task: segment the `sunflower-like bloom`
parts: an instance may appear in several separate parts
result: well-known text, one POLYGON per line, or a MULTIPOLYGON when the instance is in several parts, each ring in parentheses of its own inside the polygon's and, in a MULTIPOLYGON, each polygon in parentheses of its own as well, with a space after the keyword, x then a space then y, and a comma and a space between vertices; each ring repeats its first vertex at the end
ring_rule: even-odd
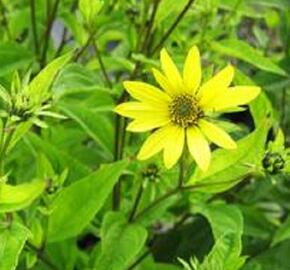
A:
POLYGON ((138 155, 138 160, 144 160, 149 158, 163 150, 164 163, 167 168, 171 168, 179 159, 183 151, 185 142, 187 143, 188 150, 198 165, 203 171, 207 170, 210 163, 211 154, 209 143, 211 142, 223 148, 230 149, 236 148, 236 144, 233 140, 226 132, 211 121, 213 112, 221 113, 234 109, 238 106, 247 104, 256 97, 260 92, 260 88, 253 86, 238 86, 230 87, 234 74, 234 69, 230 64, 205 83, 201 85, 202 74, 201 69, 201 61, 198 48, 194 46, 190 50, 186 58, 183 70, 183 74, 181 75, 171 58, 164 48, 161 52, 160 57, 162 72, 153 68, 153 74, 160 87, 160 88, 142 82, 132 81, 125 81, 124 86, 127 91, 136 101, 122 103, 115 108, 115 112, 126 117, 133 118, 133 121, 128 125, 127 130, 133 132, 143 132, 155 130, 147 139, 143 145, 138 155))

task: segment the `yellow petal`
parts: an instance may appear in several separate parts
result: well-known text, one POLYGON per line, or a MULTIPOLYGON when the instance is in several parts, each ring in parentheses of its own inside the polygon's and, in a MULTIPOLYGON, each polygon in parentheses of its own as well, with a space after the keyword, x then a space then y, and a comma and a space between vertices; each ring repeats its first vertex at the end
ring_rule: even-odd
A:
POLYGON ((167 78, 167 77, 163 75, 160 71, 154 68, 153 67, 152 71, 155 78, 155 79, 164 91, 168 93, 169 95, 173 96, 179 93, 175 89, 171 84, 167 78))
POLYGON ((165 93, 156 87, 152 86, 152 85, 141 82, 133 81, 126 81, 123 83, 124 87, 132 97, 140 101, 149 103, 158 104, 162 103, 167 104, 170 102, 171 98, 165 93))
POLYGON ((188 93, 193 94, 195 93, 200 84, 201 80, 201 65, 200 54, 198 48, 195 46, 190 49, 190 50, 186 58, 183 71, 183 77, 185 88, 186 89, 188 93))
POLYGON ((165 140, 168 133, 170 129, 170 126, 168 125, 161 128, 156 131, 151 135, 150 135, 142 146, 138 154, 137 158, 140 160, 145 160, 151 157, 159 152, 163 149, 165 140))
POLYGON ((229 149, 235 149, 237 146, 235 142, 233 140, 224 130, 213 124, 205 120, 201 119, 198 124, 201 130, 206 137, 211 141, 217 145, 224 148, 229 149))
POLYGON ((156 116, 161 117, 165 117, 169 118, 169 112, 167 107, 161 108, 151 106, 151 105, 139 102, 127 102, 119 105, 115 107, 114 111, 121 115, 125 117, 136 118, 142 118, 146 119, 151 118, 155 118, 156 116))
POLYGON ((184 145, 185 135, 184 129, 178 126, 175 126, 171 125, 164 145, 164 163, 166 168, 169 169, 175 165, 179 159, 182 153, 184 145))
POLYGON ((178 70, 176 66, 166 50, 167 49, 162 49, 160 55, 161 66, 164 73, 170 83, 174 88, 176 92, 182 92, 183 88, 183 84, 182 79, 178 70))
POLYGON ((210 162, 211 154, 208 142, 207 141, 204 136, 197 127, 192 127, 187 129, 187 143, 189 151, 195 160, 197 164, 201 169, 201 170, 205 171, 208 169, 210 162))
POLYGON ((167 124, 169 124, 170 120, 168 117, 154 117, 156 118, 140 119, 142 120, 136 119, 130 123, 129 124, 127 127, 127 131, 136 132, 144 132, 149 131, 153 129, 158 128, 167 124))
POLYGON ((214 110, 219 111, 238 106, 247 104, 254 99, 259 95, 261 91, 260 87, 252 86, 235 86, 237 87, 232 87, 228 88, 225 92, 214 100, 210 101, 207 105, 207 108, 213 109, 214 110))
POLYGON ((217 97, 221 95, 228 87, 231 83, 233 79, 234 75, 234 68, 230 65, 227 66, 227 67, 222 70, 218 73, 212 78, 200 87, 198 94, 198 96, 200 99, 200 105, 203 107, 207 107, 207 103, 211 102, 213 100, 217 97))

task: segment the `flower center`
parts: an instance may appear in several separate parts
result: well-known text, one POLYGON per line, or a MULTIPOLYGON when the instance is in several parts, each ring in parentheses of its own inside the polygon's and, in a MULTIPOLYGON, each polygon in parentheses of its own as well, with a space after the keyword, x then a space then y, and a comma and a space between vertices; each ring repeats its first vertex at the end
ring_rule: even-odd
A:
POLYGON ((180 126, 184 128, 197 124, 198 119, 202 117, 203 116, 203 112, 202 111, 198 105, 196 98, 189 94, 180 94, 174 98, 172 102, 169 106, 171 121, 171 122, 180 126))

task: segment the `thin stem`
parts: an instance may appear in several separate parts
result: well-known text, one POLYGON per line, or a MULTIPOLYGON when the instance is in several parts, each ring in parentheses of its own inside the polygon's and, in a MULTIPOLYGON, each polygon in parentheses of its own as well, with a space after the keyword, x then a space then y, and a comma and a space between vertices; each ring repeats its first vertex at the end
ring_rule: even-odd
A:
POLYGON ((82 48, 75 54, 74 59, 75 62, 79 60, 79 59, 86 50, 90 45, 92 41, 95 37, 95 34, 97 33, 94 32, 90 34, 86 42, 82 48))
POLYGON ((64 27, 62 32, 62 36, 60 44, 57 49, 54 56, 55 58, 59 56, 61 53, 67 41, 67 36, 68 32, 67 28, 64 27))
MULTIPOLYGON (((115 148, 114 159, 115 161, 121 159, 122 159, 124 150, 126 136, 126 132, 125 130, 127 121, 123 118, 117 114, 116 118, 115 127, 115 148)), ((113 192, 113 210, 115 210, 119 209, 120 205, 121 197, 121 181, 119 180, 114 187, 113 192)), ((150 26, 149 31, 148 29, 146 30, 150 32, 148 34, 150 37, 151 27, 152 27, 155 16, 157 10, 158 4, 161 0, 156 0, 156 4, 153 9, 150 20, 149 24, 150 26)), ((132 81, 138 74, 141 66, 141 62, 137 61, 135 65, 135 67, 130 77, 132 81)), ((119 104, 127 100, 128 96, 127 92, 124 91, 117 103, 119 104)), ((144 44, 143 48, 144 50, 146 46, 144 44)), ((139 51, 139 43, 137 47, 139 51)))
POLYGON ((2 18, 3 19, 2 23, 5 28, 7 35, 8 39, 11 40, 12 38, 12 36, 9 28, 8 21, 6 15, 6 9, 2 1, 3 0, 0 0, 0 6, 2 18))
POLYGON ((287 102, 286 103, 287 92, 286 88, 284 88, 282 89, 281 102, 281 109, 282 107, 281 114, 281 119, 280 121, 282 126, 285 127, 286 125, 286 120, 285 122, 286 117, 284 116, 286 116, 287 102))
POLYGON ((101 70, 105 79, 106 83, 109 88, 112 88, 112 84, 109 77, 107 72, 103 61, 97 45, 96 41, 94 41, 92 42, 95 53, 97 58, 100 65, 101 70))
POLYGON ((134 220, 140 219, 140 218, 153 208, 155 207, 162 202, 167 199, 176 194, 183 189, 181 188, 183 187, 179 187, 179 186, 170 190, 166 193, 162 195, 162 196, 158 198, 145 208, 138 214, 136 215, 134 220))
POLYGON ((38 36, 36 22, 35 2, 35 1, 36 0, 30 0, 30 11, 31 21, 33 37, 34 44, 35 50, 35 52, 38 58, 39 55, 39 47, 38 36))
POLYGON ((41 250, 36 247, 30 243, 28 242, 26 242, 26 247, 32 251, 36 253, 37 257, 51 269, 54 270, 58 270, 58 267, 52 263, 48 257, 43 253, 43 250, 41 250))
MULTIPOLYGON (((58 48, 55 53, 54 58, 58 57, 61 53, 64 47, 69 40, 68 37, 68 30, 65 26, 63 27, 62 38, 60 44, 58 48)), ((70 10, 71 13, 74 13, 78 5, 78 0, 76 0, 72 2, 70 10)))
POLYGON ((114 211, 118 211, 120 209, 121 195, 121 180, 119 179, 117 183, 115 185, 113 189, 113 204, 112 208, 114 211))
POLYGON ((233 7, 232 11, 229 12, 228 15, 223 17, 222 21, 222 25, 228 26, 229 24, 230 19, 234 16, 235 16, 239 7, 243 1, 244 0, 237 0, 237 2, 236 2, 234 7, 233 7))
POLYGON ((179 171, 178 186, 181 187, 183 186, 184 174, 184 170, 185 156, 185 152, 183 152, 180 159, 179 164, 179 171))
POLYGON ((15 129, 14 127, 11 131, 9 128, 6 138, 4 133, 7 131, 6 124, 5 125, 2 132, 3 134, 1 138, 1 142, 0 159, 0 176, 3 176, 4 172, 5 161, 6 153, 14 134, 15 129))
MULTIPOLYGON (((124 120, 121 116, 117 114, 115 117, 115 132, 114 157, 114 161, 121 159, 121 150, 120 144, 122 140, 121 139, 121 133, 124 120)), ((115 211, 119 209, 120 208, 121 194, 121 180, 119 179, 117 183, 115 185, 113 189, 112 208, 115 211)))
MULTIPOLYGON (((134 220, 136 220, 140 218, 140 217, 144 215, 159 204, 170 197, 175 195, 179 192, 183 192, 189 190, 194 190, 198 188, 205 187, 215 186, 237 182, 239 179, 240 178, 235 178, 235 179, 228 181, 223 181, 212 183, 213 182, 207 183, 203 183, 191 185, 181 186, 178 185, 178 186, 170 190, 166 193, 160 197, 158 198, 145 208, 137 215, 136 215, 134 220)), ((240 180, 242 180, 247 179, 250 175, 251 177, 251 173, 249 173, 240 180)))
MULTIPOLYGON (((141 47, 141 51, 146 52, 146 49, 150 43, 150 36, 152 28, 154 24, 155 17, 158 9, 159 3, 160 5, 161 0, 155 0, 153 4, 151 16, 148 22, 144 39, 142 49, 141 47)), ((148 53, 148 50, 147 51, 148 53)))
POLYGON ((143 180, 142 181, 138 190, 137 193, 132 209, 129 217, 129 222, 133 221, 135 214, 138 208, 139 204, 140 203, 143 192, 144 191, 143 180))
POLYGON ((153 49, 150 53, 150 54, 154 54, 156 52, 160 50, 164 43, 175 29, 178 25, 191 6, 194 2, 196 0, 189 0, 188 2, 183 9, 176 19, 163 36, 159 42, 153 49))
POLYGON ((57 13, 58 5, 59 7, 60 0, 55 0, 51 13, 50 12, 50 0, 47 0, 47 19, 46 30, 44 36, 44 43, 42 53, 40 60, 40 67, 43 68, 46 64, 46 60, 48 47, 49 43, 49 39, 52 27, 55 17, 57 13))
MULTIPOLYGON (((154 247, 155 242, 156 240, 156 236, 153 236, 152 243, 151 242, 151 247, 148 248, 145 252, 141 254, 142 255, 135 260, 130 267, 125 270, 132 270, 142 262, 146 257, 150 255, 151 251, 154 247)), ((182 226, 187 219, 191 217, 191 214, 187 213, 183 215, 180 220, 175 223, 172 229, 172 231, 176 231, 178 228, 182 226)))
POLYGON ((151 252, 149 248, 148 250, 147 250, 142 254, 141 255, 131 266, 128 266, 130 267, 126 269, 128 270, 132 270, 142 262, 146 257, 150 255, 151 252))

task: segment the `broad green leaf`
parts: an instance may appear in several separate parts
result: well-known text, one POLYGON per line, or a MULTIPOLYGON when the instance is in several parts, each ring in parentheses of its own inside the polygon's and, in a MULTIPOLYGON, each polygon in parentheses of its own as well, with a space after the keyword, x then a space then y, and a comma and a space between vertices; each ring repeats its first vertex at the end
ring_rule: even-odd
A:
POLYGON ((245 42, 241 40, 233 39, 226 39, 228 40, 223 40, 219 42, 211 42, 211 48, 219 53, 233 57, 249 63, 254 66, 262 70, 284 76, 288 76, 286 72, 276 64, 268 58, 262 55, 262 53, 245 42))
POLYGON ((47 93, 59 71, 66 65, 71 58, 72 57, 72 53, 71 52, 57 58, 48 64, 45 68, 40 71, 37 75, 30 83, 27 90, 29 92, 27 93, 32 99, 33 97, 34 102, 37 104, 42 101, 43 98, 47 96, 47 93))
POLYGON ((288 270, 289 268, 289 259, 290 241, 289 240, 283 242, 276 246, 268 249, 266 249, 257 255, 252 258, 250 258, 246 264, 242 269, 243 270, 288 270))
POLYGON ((103 1, 99 0, 80 0, 79 3, 79 7, 80 11, 86 22, 87 26, 92 27, 94 27, 96 22, 96 18, 104 3, 103 1))
POLYGON ((12 73, 14 70, 19 69, 25 67, 33 61, 33 55, 31 51, 16 43, 0 43, 0 76, 4 75, 8 73, 12 73))
POLYGON ((204 172, 197 168, 190 179, 189 184, 193 184, 196 185, 195 190, 199 190, 208 193, 215 193, 224 191, 235 185, 245 177, 248 173, 252 172, 254 167, 260 164, 264 154, 265 143, 270 126, 268 121, 264 121, 256 130, 237 142, 237 149, 231 150, 219 149, 213 152, 212 159, 208 170, 204 172))
POLYGON ((111 192, 115 183, 116 183, 128 163, 124 161, 120 161, 115 163, 104 165, 98 170, 85 178, 78 181, 63 189, 53 202, 51 206, 51 210, 52 212, 49 218, 48 239, 49 242, 53 242, 62 240, 73 237, 80 233, 89 223, 100 209, 111 192))
POLYGON ((110 113, 115 105, 115 103, 112 97, 112 89, 109 89, 101 85, 99 76, 96 76, 96 72, 78 64, 71 64, 66 66, 57 78, 53 86, 52 90, 56 99, 63 99, 67 100, 72 101, 72 98, 78 104, 83 104, 87 107, 91 107, 95 111, 101 112, 105 111, 110 113))
POLYGON ((44 190, 46 185, 45 181, 41 180, 35 180, 35 181, 28 183, 21 184, 14 186, 4 183, 0 185, 0 213, 11 212, 15 211, 20 210, 27 207, 37 198, 41 195, 44 190))
MULTIPOLYGON (((216 204, 204 205, 198 205, 196 211, 206 217, 209 222, 210 223, 215 240, 219 239, 221 235, 229 233, 233 233, 237 235, 237 236, 241 236, 243 232, 243 217, 241 212, 237 206, 231 205, 227 205, 223 203, 214 203, 216 204)), ((240 243, 239 250, 241 249, 241 241, 240 243)))
POLYGON ((125 217, 120 213, 108 212, 103 221, 101 232, 102 243, 101 244, 101 252, 99 256, 96 261, 94 269, 97 270, 122 270, 127 268, 144 246, 147 236, 147 230, 140 225, 132 223, 128 223, 125 217))
POLYGON ((75 180, 83 177, 87 175, 91 172, 91 169, 84 164, 80 160, 75 157, 70 155, 62 149, 59 148, 47 140, 45 140, 34 133, 30 132, 25 136, 24 141, 28 145, 32 155, 34 155, 35 159, 38 158, 39 152, 42 152, 48 157, 54 168, 59 168, 59 172, 66 170, 64 169, 69 169, 70 175, 70 179, 75 180))
POLYGON ((80 65, 81 64, 72 63, 74 64, 68 64, 59 75, 55 81, 52 89, 54 93, 57 98, 61 98, 64 96, 74 94, 82 94, 87 93, 91 94, 97 92, 110 92, 107 88, 100 86, 100 81, 94 72, 88 68, 80 65))
POLYGON ((109 157, 112 157, 113 137, 113 128, 111 123, 108 118, 101 114, 96 112, 96 113, 91 110, 84 105, 61 103, 59 107, 66 115, 78 123, 84 130, 96 143, 100 145, 109 157))
POLYGON ((11 224, 0 223, 0 270, 12 270, 16 269, 18 262, 18 258, 23 248, 26 241, 30 235, 30 233, 28 229, 22 225, 13 221, 11 224))
MULTIPOLYGON (((262 88, 262 91, 257 98, 250 102, 249 107, 252 116, 254 120, 256 126, 257 126, 264 121, 266 120, 264 119, 269 119, 269 121, 273 121, 273 116, 274 114, 272 105, 265 91, 264 92, 262 88)), ((235 83, 238 85, 256 85, 254 81, 248 76, 240 70, 236 68, 235 77, 235 83)))
POLYGON ((275 245, 287 239, 290 239, 290 215, 283 224, 279 227, 275 233, 272 243, 272 245, 275 245))
POLYGON ((267 218, 261 210, 253 206, 247 206, 239 205, 239 207, 242 211, 244 219, 244 235, 247 236, 254 237, 257 239, 269 239, 272 234, 273 236, 274 226, 267 218))
POLYGON ((216 242, 213 248, 208 256, 204 260, 201 265, 197 266, 196 270, 237 270, 241 268, 245 262, 246 257, 239 257, 239 253, 234 256, 231 256, 236 250, 237 243, 239 238, 233 233, 228 233, 221 236, 216 242))
POLYGON ((243 231, 243 218, 241 212, 238 207, 232 205, 220 204, 210 204, 200 208, 200 210, 198 206, 197 211, 203 215, 207 218, 211 226, 215 241, 215 244, 209 255, 207 256, 201 265, 196 269, 201 270, 238 270, 245 263, 245 258, 241 257, 240 256, 242 249, 242 241, 241 239, 243 231))

